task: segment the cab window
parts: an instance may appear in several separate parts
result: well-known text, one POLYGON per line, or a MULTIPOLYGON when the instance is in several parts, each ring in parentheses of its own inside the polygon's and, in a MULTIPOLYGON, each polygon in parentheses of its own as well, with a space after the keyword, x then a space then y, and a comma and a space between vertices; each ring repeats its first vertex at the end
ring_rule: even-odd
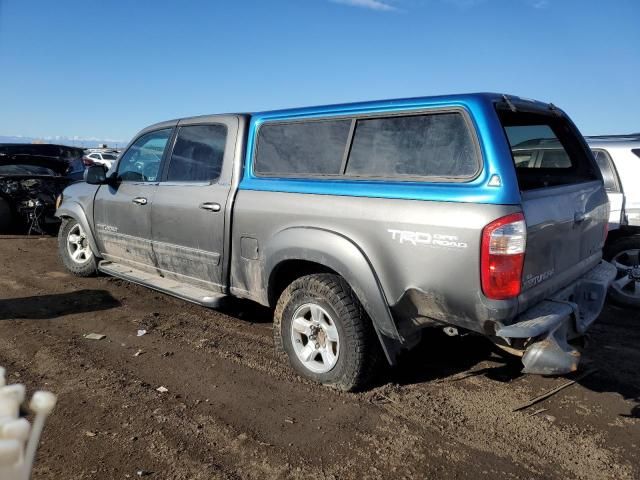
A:
POLYGON ((158 180, 160 166, 166 146, 173 130, 169 128, 148 133, 142 136, 124 153, 122 158, 119 163, 117 176, 120 181, 143 182, 153 182, 158 180))

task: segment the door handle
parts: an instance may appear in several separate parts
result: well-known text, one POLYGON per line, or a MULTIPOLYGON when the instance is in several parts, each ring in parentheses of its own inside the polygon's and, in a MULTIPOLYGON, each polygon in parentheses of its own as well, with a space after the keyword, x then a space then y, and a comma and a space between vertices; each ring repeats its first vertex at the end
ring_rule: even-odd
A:
POLYGON ((140 205, 146 205, 147 203, 147 199, 143 197, 137 197, 133 199, 132 202, 137 204, 140 205))
POLYGON ((213 202, 207 202, 199 204, 199 208, 210 211, 215 212, 217 212, 221 210, 221 206, 219 203, 213 202))

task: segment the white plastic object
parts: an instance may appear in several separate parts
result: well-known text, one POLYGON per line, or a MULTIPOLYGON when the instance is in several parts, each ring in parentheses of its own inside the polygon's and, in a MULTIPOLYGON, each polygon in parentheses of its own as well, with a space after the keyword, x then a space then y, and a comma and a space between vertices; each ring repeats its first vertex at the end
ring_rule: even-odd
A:
POLYGON ((30 407, 35 415, 32 426, 26 419, 19 417, 20 407, 25 398, 25 387, 21 385, 5 385, 5 370, 0 367, 0 480, 29 480, 31 473, 36 451, 44 425, 46 419, 56 405, 56 396, 50 392, 38 391, 34 394, 30 402, 30 407))
POLYGON ((0 423, 0 439, 13 439, 18 440, 24 443, 28 440, 31 428, 30 424, 27 420, 23 418, 19 418, 5 423, 4 424, 0 423))
POLYGON ((22 451, 23 443, 17 440, 0 440, 0 478, 4 480, 6 478, 8 479, 12 477, 2 477, 2 467, 8 465, 16 465, 20 463, 22 459, 22 451))
POLYGON ((15 384, 17 385, 11 385, 0 387, 0 416, 12 416, 16 418, 18 417, 20 405, 23 403, 26 393, 24 385, 15 384))
POLYGON ((34 413, 39 414, 49 415, 52 411, 56 405, 57 397, 53 393, 45 391, 36 391, 34 394, 30 403, 30 408, 34 413))

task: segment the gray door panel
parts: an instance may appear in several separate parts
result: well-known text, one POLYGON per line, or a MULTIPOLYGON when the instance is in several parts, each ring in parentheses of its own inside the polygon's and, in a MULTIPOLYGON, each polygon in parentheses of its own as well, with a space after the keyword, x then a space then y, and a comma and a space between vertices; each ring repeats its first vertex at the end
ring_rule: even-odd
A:
POLYGON ((151 209, 156 191, 165 151, 173 130, 170 125, 162 124, 162 128, 144 130, 134 142, 132 142, 120 158, 112 185, 102 185, 96 195, 94 205, 94 218, 97 239, 102 255, 105 259, 134 266, 138 268, 154 269, 155 261, 151 243, 151 209))
POLYGON ((221 259, 223 247, 225 220, 224 213, 229 187, 216 185, 159 184, 151 214, 153 244, 158 266, 165 274, 174 274, 187 277, 183 280, 197 283, 204 282, 216 285, 221 284, 221 259), (201 208, 205 203, 220 207, 212 209, 201 208))
POLYGON ((162 180, 159 184, 151 211, 151 231, 156 263, 162 274, 189 283, 220 291, 224 289, 224 248, 226 237, 226 210, 231 192, 234 158, 239 121, 235 116, 209 116, 180 122, 169 159, 162 180))
POLYGON ((96 195, 94 205, 94 217, 97 240, 103 257, 107 259, 136 266, 152 266, 154 263, 150 240, 151 236, 150 211, 157 184, 124 182, 116 187, 102 185, 96 195), (146 200, 145 204, 142 199, 146 200))

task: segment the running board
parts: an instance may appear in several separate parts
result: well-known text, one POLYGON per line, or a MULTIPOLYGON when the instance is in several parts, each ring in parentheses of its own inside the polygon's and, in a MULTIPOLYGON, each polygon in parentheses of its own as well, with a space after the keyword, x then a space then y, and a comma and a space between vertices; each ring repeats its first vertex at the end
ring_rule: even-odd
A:
POLYGON ((226 295, 214 292, 198 287, 186 284, 135 268, 112 262, 103 260, 98 264, 98 270, 106 274, 162 292, 209 308, 215 308, 219 306, 220 302, 226 295))

